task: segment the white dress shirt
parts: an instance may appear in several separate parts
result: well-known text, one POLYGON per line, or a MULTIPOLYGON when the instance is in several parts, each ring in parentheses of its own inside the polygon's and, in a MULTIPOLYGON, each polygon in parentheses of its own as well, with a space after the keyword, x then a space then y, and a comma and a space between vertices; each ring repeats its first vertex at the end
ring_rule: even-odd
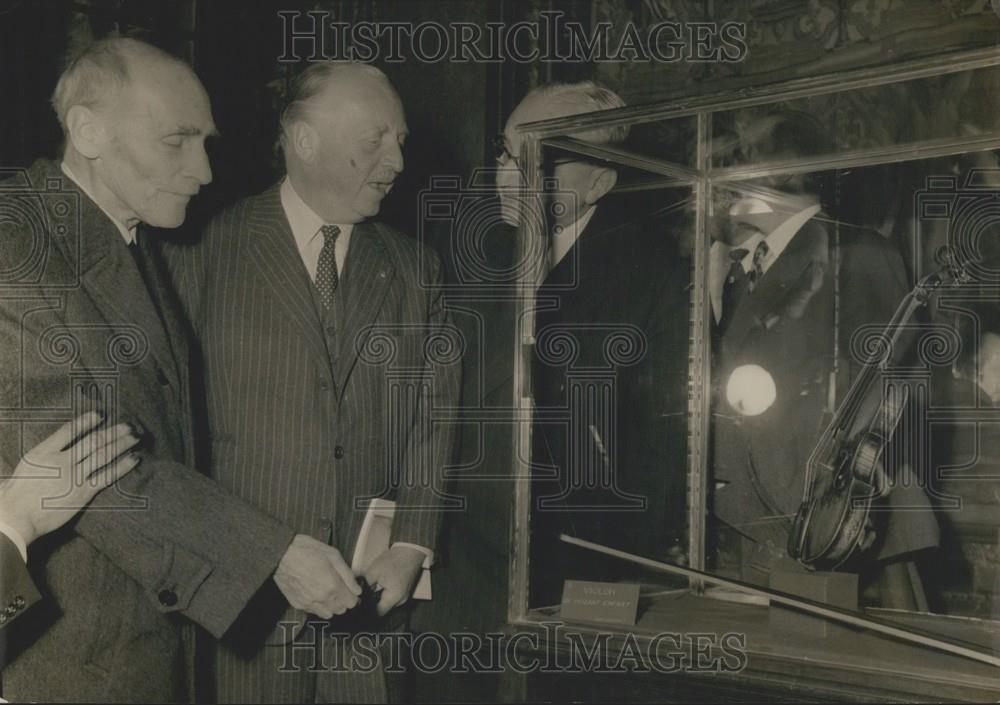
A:
MULTIPOLYGON (((343 276, 350 240, 353 230, 353 224, 327 223, 306 204, 292 186, 290 179, 286 176, 280 187, 280 200, 299 252, 311 280, 315 282, 319 258, 324 242, 320 229, 325 225, 335 225, 341 230, 336 240, 334 252, 338 275, 343 276)), ((394 542, 393 546, 408 546, 421 552, 426 556, 422 566, 428 569, 433 562, 434 552, 428 548, 404 542, 394 542)))
POLYGON ((27 548, 26 543, 22 535, 13 527, 0 521, 0 533, 7 537, 17 548, 24 562, 27 563, 27 548))
POLYGON ((320 229, 325 225, 335 225, 341 230, 336 240, 334 251, 338 275, 343 275, 346 258, 353 229, 353 224, 327 223, 304 202, 295 190, 287 176, 280 187, 280 199, 298 249, 311 280, 315 282, 319 258, 324 242, 320 229))
POLYGON ((720 241, 714 241, 711 246, 709 256, 709 279, 711 304, 716 323, 721 319, 722 294, 725 282, 731 263, 729 252, 733 249, 742 248, 748 251, 740 262, 745 272, 749 273, 753 266, 753 259, 756 248, 760 242, 766 242, 768 251, 761 261, 762 272, 766 273, 782 253, 800 229, 821 210, 821 205, 813 204, 793 214, 766 236, 758 232, 738 245, 732 246, 720 241))
POLYGON ((565 256, 575 243, 592 218, 596 210, 596 206, 592 206, 575 221, 567 226, 555 226, 551 235, 550 249, 549 253, 550 261, 550 268, 554 268, 565 256))

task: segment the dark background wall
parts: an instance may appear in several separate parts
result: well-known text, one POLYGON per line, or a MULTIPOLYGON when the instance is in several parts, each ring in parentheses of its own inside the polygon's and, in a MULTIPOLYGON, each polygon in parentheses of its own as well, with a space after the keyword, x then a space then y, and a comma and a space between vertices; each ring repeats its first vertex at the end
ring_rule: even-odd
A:
POLYGON ((115 31, 142 37, 192 60, 212 95, 216 117, 224 135, 215 154, 216 183, 204 194, 204 211, 270 183, 279 171, 272 147, 278 112, 288 78, 299 66, 275 61, 282 54, 283 24, 277 12, 322 10, 334 21, 495 22, 537 21, 542 12, 560 11, 565 19, 589 27, 610 22, 613 44, 629 22, 641 30, 662 22, 745 22, 748 54, 739 62, 549 62, 496 64, 406 61, 390 65, 382 64, 404 99, 413 135, 402 187, 386 205, 391 219, 412 225, 414 214, 401 204, 424 185, 429 172, 466 174, 488 157, 487 139, 498 131, 514 103, 531 87, 545 81, 597 78, 622 94, 629 103, 643 103, 899 61, 914 57, 996 44, 1000 37, 1000 21, 988 0, 541 0, 320 0, 316 1, 162 0, 0 0, 0 158, 6 166, 27 164, 40 154, 56 154, 60 133, 46 101, 67 55, 93 38, 115 31))

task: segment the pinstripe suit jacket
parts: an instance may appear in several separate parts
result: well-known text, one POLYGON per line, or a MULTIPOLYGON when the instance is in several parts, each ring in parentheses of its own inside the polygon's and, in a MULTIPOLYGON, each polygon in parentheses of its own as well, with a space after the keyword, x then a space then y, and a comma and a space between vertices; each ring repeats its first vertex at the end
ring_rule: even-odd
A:
MULTIPOLYGON (((314 300, 314 291, 274 187, 217 215, 195 247, 168 248, 168 259, 201 347, 209 433, 211 475, 224 487, 293 528, 336 546, 349 563, 369 499, 377 495, 396 499, 398 506, 392 540, 434 548, 440 526, 442 469, 451 451, 460 369, 461 343, 441 299, 439 258, 412 239, 371 221, 355 225, 333 309, 322 321, 314 300)), ((288 613, 285 619, 302 619, 302 614, 288 613)))
POLYGON ((6 410, 0 435, 0 461, 13 469, 23 454, 62 423, 97 404, 106 409, 110 421, 129 419, 144 427, 143 462, 115 486, 99 494, 79 517, 31 545, 30 567, 44 599, 6 629, 11 645, 3 675, 4 697, 17 700, 172 701, 186 698, 182 623, 174 618, 183 614, 220 636, 271 574, 292 539, 291 530, 220 490, 216 484, 181 464, 192 457, 187 351, 179 315, 168 305, 162 277, 149 277, 161 303, 161 318, 117 228, 52 162, 39 162, 19 177, 0 183, 0 207, 11 215, 0 235, 4 264, 0 290, 0 404, 6 410))

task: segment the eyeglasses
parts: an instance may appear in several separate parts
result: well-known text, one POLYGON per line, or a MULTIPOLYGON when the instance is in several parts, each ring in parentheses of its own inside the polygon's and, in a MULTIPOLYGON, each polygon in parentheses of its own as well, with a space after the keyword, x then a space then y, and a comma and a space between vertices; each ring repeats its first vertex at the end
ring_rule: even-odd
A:
POLYGON ((505 166, 511 162, 515 167, 520 168, 518 156, 513 155, 508 148, 506 138, 503 134, 499 134, 494 137, 492 142, 494 158, 500 166, 505 166))
MULTIPOLYGON (((492 143, 494 157, 499 166, 505 166, 510 163, 520 170, 520 165, 519 156, 512 153, 509 148, 505 135, 499 134, 494 137, 492 143)), ((546 163, 555 166, 576 162, 588 162, 589 160, 579 156, 562 157, 545 161, 546 163)))

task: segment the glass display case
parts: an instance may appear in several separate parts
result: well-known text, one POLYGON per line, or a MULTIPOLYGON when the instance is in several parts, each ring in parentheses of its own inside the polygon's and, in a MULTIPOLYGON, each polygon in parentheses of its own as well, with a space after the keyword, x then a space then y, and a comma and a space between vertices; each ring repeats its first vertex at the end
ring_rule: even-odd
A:
POLYGON ((717 690, 720 697, 995 700, 1000 690, 1000 227, 1000 50, 988 49, 711 96, 566 117, 522 126, 521 261, 515 373, 517 488, 509 624, 542 635, 541 653, 578 653, 584 634, 610 652, 632 649, 627 686, 594 681, 594 668, 584 668, 570 687, 550 673, 524 677, 518 697, 596 698, 628 687, 640 698, 684 697, 686 685, 665 685, 659 676, 687 674, 717 690), (616 174, 615 187, 595 204, 576 247, 554 257, 547 224, 564 204, 553 167, 573 161, 602 165, 616 174), (636 624, 562 615, 566 579, 640 587, 636 624), (662 650, 669 633, 673 668, 648 668, 662 650))

